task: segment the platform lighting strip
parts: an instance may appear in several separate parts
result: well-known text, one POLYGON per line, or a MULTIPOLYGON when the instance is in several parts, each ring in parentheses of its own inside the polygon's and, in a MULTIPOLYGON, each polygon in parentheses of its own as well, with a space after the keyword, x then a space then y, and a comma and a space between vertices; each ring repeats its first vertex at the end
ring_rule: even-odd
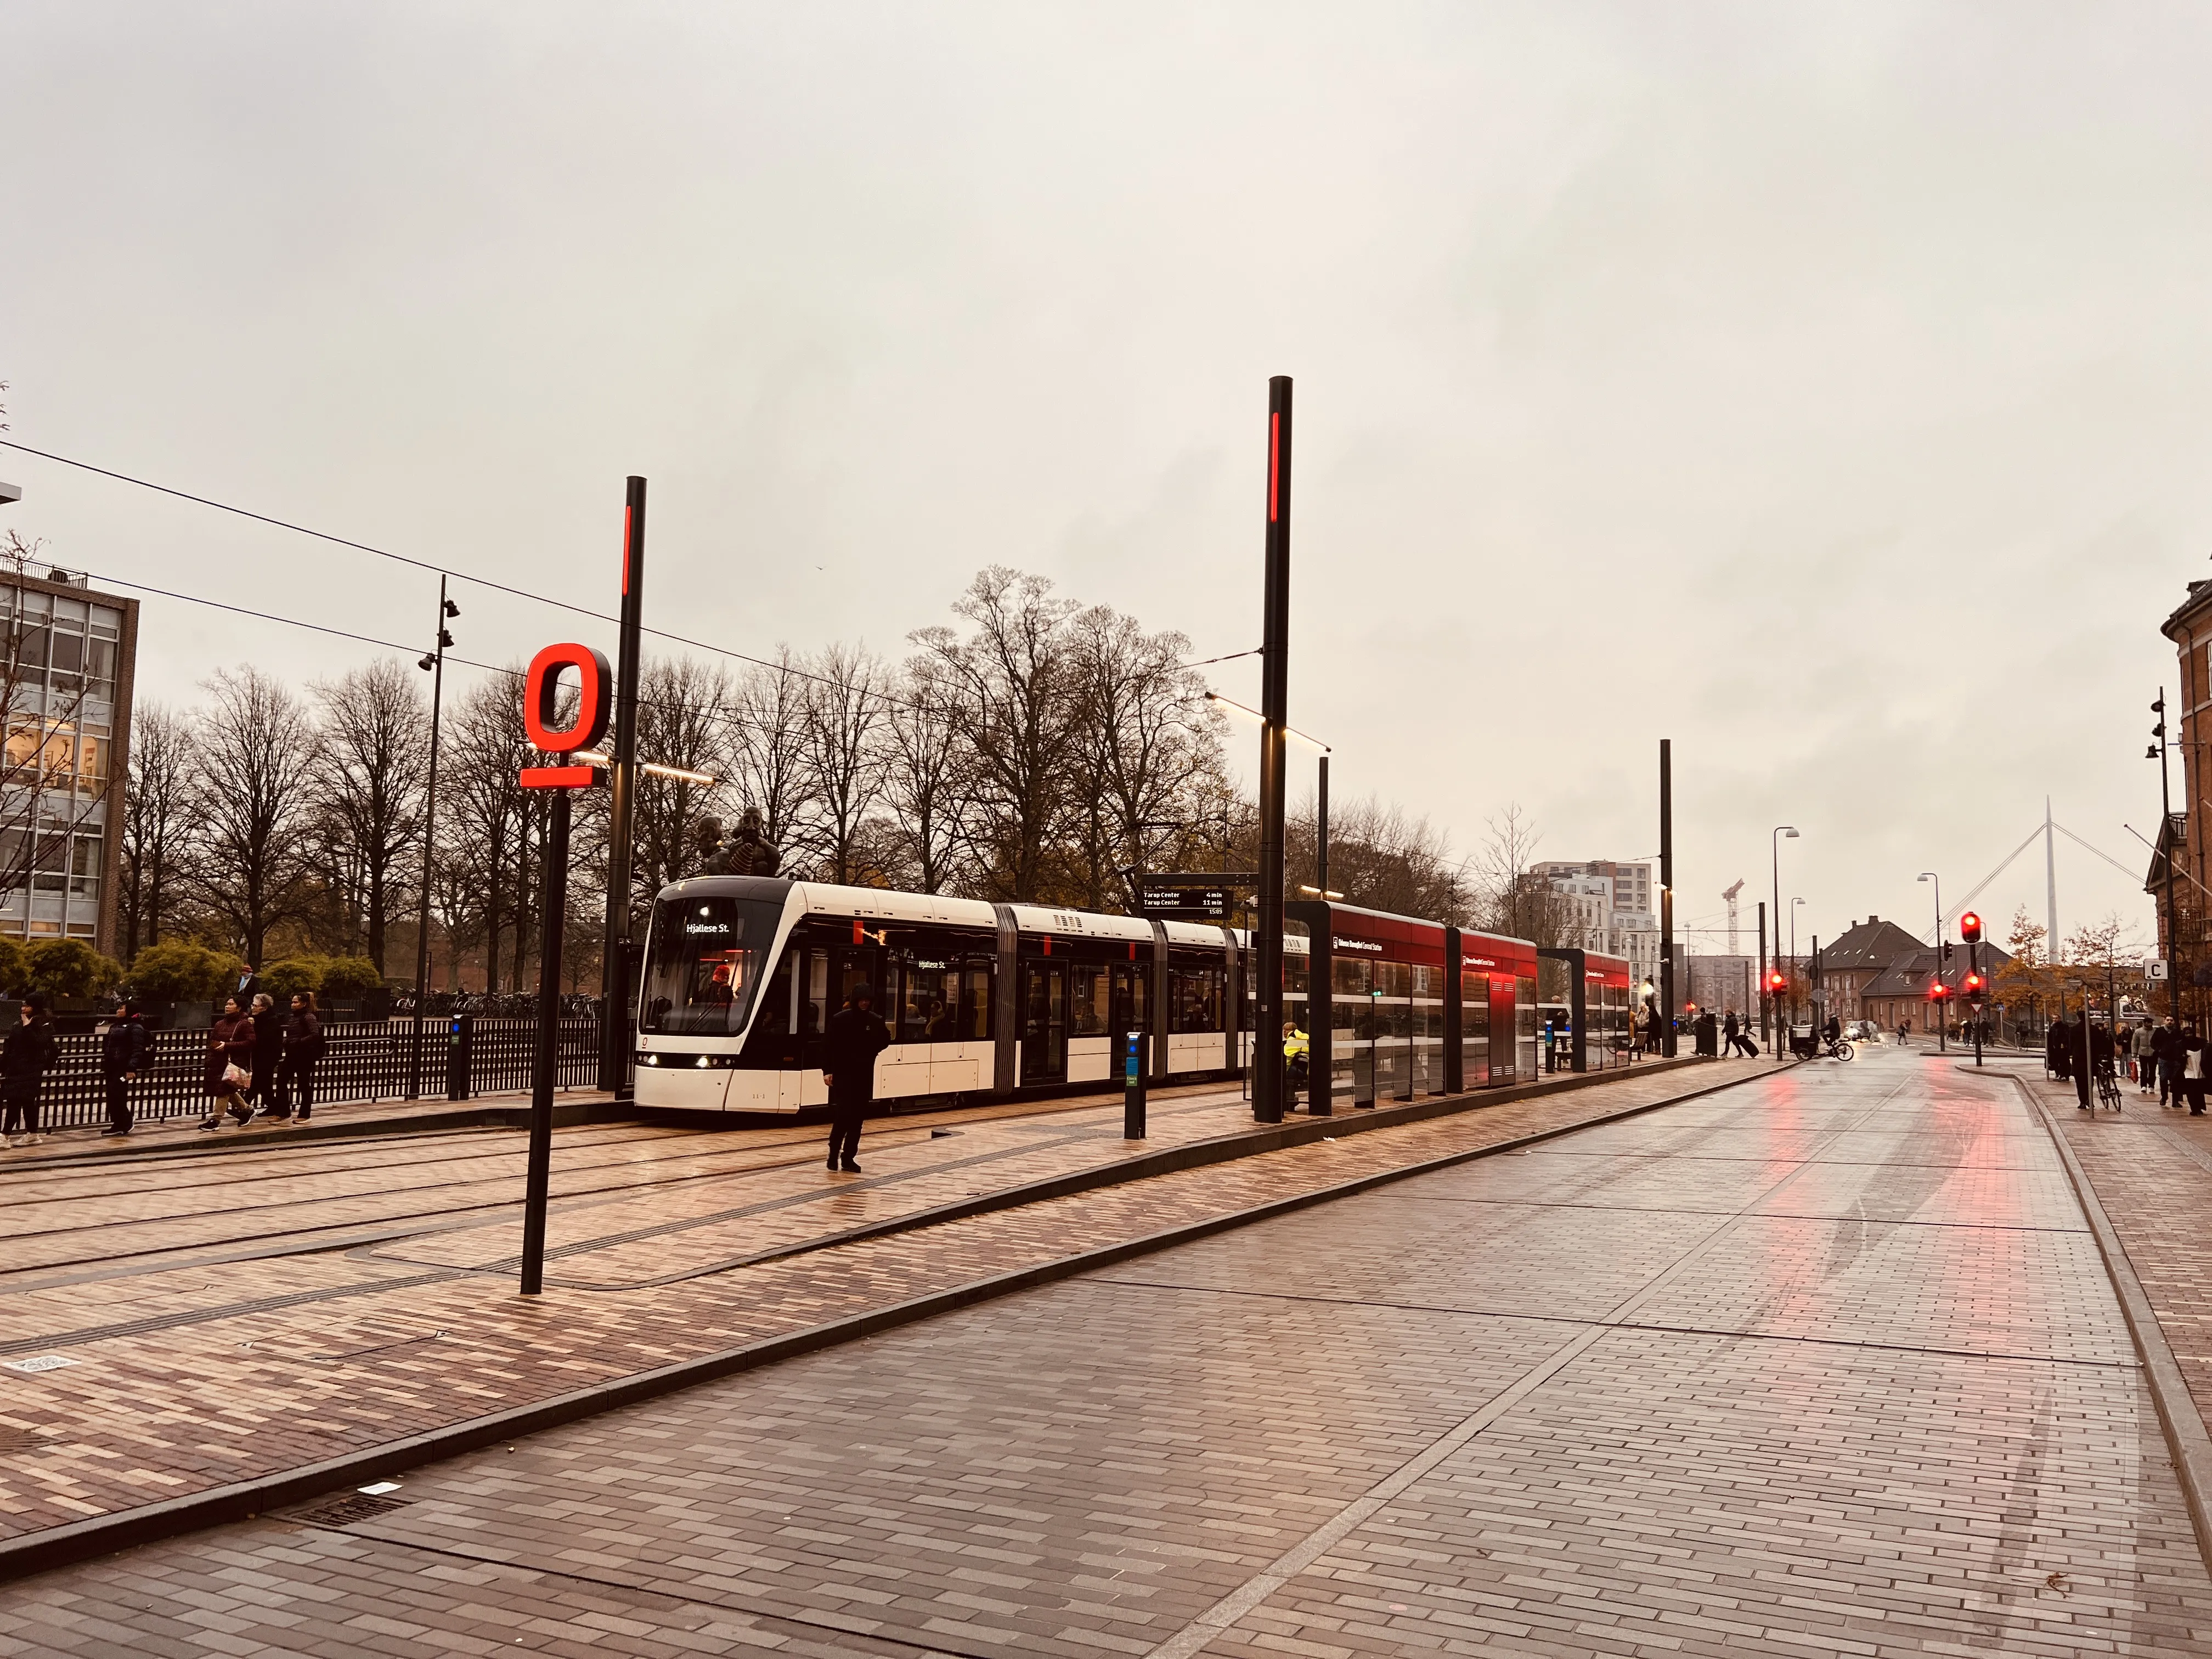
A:
MULTIPOLYGON (((1206 701, 1224 704, 1266 724, 1266 716, 1259 711, 1210 690, 1205 695, 1206 701)), ((1324 753, 1333 753, 1332 746, 1296 728, 1285 725, 1285 733, 1297 738, 1324 753)))
MULTIPOLYGON (((636 765, 640 770, 656 775, 709 786, 718 785, 720 780, 704 773, 650 762, 637 762, 636 765)), ((578 751, 574 757, 579 763, 604 769, 611 769, 614 763, 611 757, 597 751, 578 751)))

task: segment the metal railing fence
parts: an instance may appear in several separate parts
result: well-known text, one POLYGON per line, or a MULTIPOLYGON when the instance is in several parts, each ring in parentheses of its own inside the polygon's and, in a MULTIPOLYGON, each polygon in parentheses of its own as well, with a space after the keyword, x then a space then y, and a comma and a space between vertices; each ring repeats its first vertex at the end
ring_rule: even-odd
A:
MULTIPOLYGON (((538 1023, 534 1018, 463 1016, 426 1022, 420 1097, 433 1101, 528 1090, 538 1023)), ((411 1021, 327 1023, 325 1050, 312 1079, 314 1105, 404 1099, 413 1074, 411 1021)), ((131 1104, 140 1121, 155 1121, 205 1111, 204 1067, 209 1035, 204 1028, 153 1031, 153 1057, 130 1086, 131 1104)), ((99 1034, 63 1035, 58 1060, 43 1079, 40 1096, 44 1127, 51 1129, 106 1123, 106 1113, 99 1034)), ((556 1072, 559 1087, 589 1090, 596 1081, 599 1042, 597 1014, 565 1016, 559 1023, 556 1072)))

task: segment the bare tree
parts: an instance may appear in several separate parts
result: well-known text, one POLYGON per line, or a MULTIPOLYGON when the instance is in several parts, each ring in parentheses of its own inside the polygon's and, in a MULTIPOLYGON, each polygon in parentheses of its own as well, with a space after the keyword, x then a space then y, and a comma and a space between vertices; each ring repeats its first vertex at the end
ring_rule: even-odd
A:
POLYGON ((524 805, 518 773, 535 755, 522 724, 518 671, 483 681, 457 697, 447 721, 446 756, 441 761, 440 835, 442 854, 455 878, 466 884, 462 889, 471 913, 459 929, 483 945, 487 992, 501 988, 501 951, 510 921, 519 933, 524 896, 516 890, 514 874, 522 854, 524 805))
POLYGON ((350 917, 371 960, 384 971, 388 919, 408 893, 407 872, 420 845, 428 748, 428 714, 410 671, 392 659, 381 659, 313 687, 320 708, 321 764, 317 772, 316 804, 334 867, 344 872, 350 917))
MULTIPOLYGON (((639 758, 714 777, 727 771, 735 720, 734 692, 727 672, 686 659, 647 662, 641 678, 637 738, 639 758)), ((638 778, 634 806, 633 910, 641 915, 663 886, 697 872, 699 866, 698 828, 714 811, 714 786, 641 772, 638 778)))
POLYGON ((122 958, 127 963, 142 946, 160 943, 181 890, 190 881, 198 826, 194 812, 198 772, 193 726, 164 704, 149 701, 135 710, 121 838, 122 869, 118 905, 122 958))
POLYGON ((1095 908, 1111 902, 1116 868, 1162 863, 1180 868, 1201 860, 1218 813, 1209 804, 1224 774, 1218 714, 1209 712, 1200 678, 1181 665, 1191 648, 1188 638, 1176 632, 1146 635, 1135 619, 1097 605, 1074 617, 1070 631, 1080 674, 1081 879, 1085 902, 1095 908))
POLYGON ((962 722, 935 665, 925 659, 910 667, 899 689, 900 703, 890 710, 885 744, 884 802, 891 820, 893 855, 899 869, 899 884, 931 895, 945 891, 969 872, 962 722))
POLYGON ((1486 820, 1489 834, 1473 862, 1480 889, 1478 899, 1480 924, 1492 932, 1533 941, 1540 946, 1558 946, 1571 925, 1571 908, 1547 879, 1529 870, 1541 835, 1518 804, 1511 804, 1486 820))
POLYGON ((889 676, 881 661, 859 648, 836 644, 808 660, 803 733, 806 787, 811 803, 805 841, 825 880, 851 885, 866 875, 883 879, 876 859, 861 857, 870 819, 881 805, 888 758, 883 743, 890 712, 884 690, 889 676))
POLYGON ((1053 598, 1049 581, 995 565, 979 574, 952 610, 973 626, 965 640, 945 626, 921 629, 910 635, 957 696, 966 731, 974 811, 971 835, 981 857, 978 875, 987 896, 1026 900, 1057 896, 1060 832, 1079 805, 1068 787, 1069 763, 1080 737, 1080 672, 1067 635, 1074 603, 1053 598))
POLYGON ((200 888, 252 966, 260 967, 271 928, 299 914, 306 878, 308 817, 318 746, 316 732, 303 705, 287 688, 252 665, 219 671, 204 685, 211 699, 198 747, 200 805, 204 814, 205 858, 200 888))
POLYGON ((740 679, 734 696, 733 742, 731 754, 732 781, 744 804, 760 810, 767 838, 780 847, 790 845, 805 812, 807 681, 789 647, 779 647, 775 664, 755 665, 740 679))

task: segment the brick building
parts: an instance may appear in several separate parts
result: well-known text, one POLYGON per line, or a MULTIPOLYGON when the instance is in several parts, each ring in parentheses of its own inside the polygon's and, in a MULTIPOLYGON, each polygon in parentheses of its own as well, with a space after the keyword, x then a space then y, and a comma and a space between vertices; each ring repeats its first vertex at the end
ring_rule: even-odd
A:
POLYGON ((2185 1008, 2202 1018, 2212 952, 2207 952, 2204 890, 2199 884, 2208 881, 2203 815, 2189 810, 2212 782, 2206 768, 2204 745, 2212 740, 2212 579, 2190 582, 2185 601, 2161 623, 2161 631, 2177 648, 2177 682, 2166 689, 2165 730, 2179 765, 2172 790, 2172 811, 2157 838, 2157 851, 2148 862, 2145 889, 2155 902, 2160 957, 2170 963, 2183 990, 2185 1008), (2165 858, 2172 857, 2171 918, 2165 858))

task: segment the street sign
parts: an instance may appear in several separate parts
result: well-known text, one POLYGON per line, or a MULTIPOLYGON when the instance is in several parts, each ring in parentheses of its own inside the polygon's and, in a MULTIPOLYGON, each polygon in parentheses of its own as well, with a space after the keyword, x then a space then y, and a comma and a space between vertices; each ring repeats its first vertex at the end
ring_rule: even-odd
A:
POLYGON ((1257 875, 1247 872, 1139 873, 1133 884, 1138 913, 1149 918, 1223 923, 1228 921, 1235 907, 1238 892, 1257 886, 1257 875))
POLYGON ((2145 975, 2148 981, 2164 981, 2170 978, 2170 964, 2164 960, 2152 960, 2145 963, 2145 975))

